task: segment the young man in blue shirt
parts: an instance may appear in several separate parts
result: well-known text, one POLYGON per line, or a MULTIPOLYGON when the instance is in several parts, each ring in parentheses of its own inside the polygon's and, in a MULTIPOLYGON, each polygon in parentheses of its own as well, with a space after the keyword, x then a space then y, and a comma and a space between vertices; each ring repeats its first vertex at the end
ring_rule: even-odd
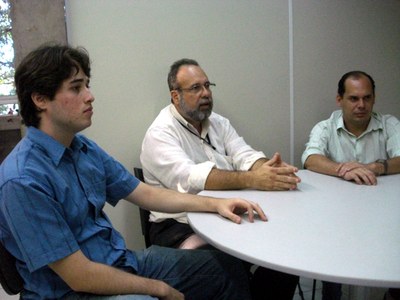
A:
POLYGON ((252 222, 256 212, 265 222, 266 216, 258 205, 241 199, 218 199, 177 193, 166 189, 158 189, 142 183, 92 141, 77 133, 91 125, 94 98, 89 88, 90 74, 90 61, 86 50, 57 45, 47 45, 30 52, 16 70, 15 81, 22 118, 28 127, 27 134, 0 166, 0 240, 17 261, 17 268, 24 281, 23 299, 117 299, 146 299, 250 299, 247 275, 240 261, 218 251, 192 251, 155 247, 133 252, 126 248, 123 238, 114 228, 103 210, 105 203, 116 205, 121 198, 147 209, 169 212, 194 211, 209 211, 216 212, 240 224, 240 213, 248 212, 252 222))

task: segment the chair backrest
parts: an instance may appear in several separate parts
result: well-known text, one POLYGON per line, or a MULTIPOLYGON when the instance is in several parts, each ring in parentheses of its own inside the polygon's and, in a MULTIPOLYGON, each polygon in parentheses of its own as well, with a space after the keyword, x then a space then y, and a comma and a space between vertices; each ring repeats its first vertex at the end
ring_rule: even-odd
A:
MULTIPOLYGON (((141 223, 142 233, 144 237, 146 247, 150 247, 151 245, 149 232, 151 223, 149 222, 150 211, 147 210, 140 207, 139 206, 140 217, 141 223)), ((134 174, 140 181, 144 182, 144 179, 143 172, 142 168, 134 167, 134 174)))
POLYGON ((19 293, 23 290, 23 281, 18 272, 15 264, 16 260, 5 248, 1 242, 0 244, 0 281, 1 285, 6 293, 10 295, 15 295, 19 293))

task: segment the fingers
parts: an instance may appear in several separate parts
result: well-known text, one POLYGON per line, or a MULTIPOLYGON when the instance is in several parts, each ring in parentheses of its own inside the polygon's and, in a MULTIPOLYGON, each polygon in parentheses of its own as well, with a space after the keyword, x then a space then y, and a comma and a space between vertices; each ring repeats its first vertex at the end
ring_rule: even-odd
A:
POLYGON ((344 163, 341 163, 336 170, 339 177, 343 177, 346 173, 353 170, 357 168, 363 168, 365 167, 361 164, 357 162, 348 162, 344 163))
POLYGON ((278 183, 278 187, 282 188, 285 190, 292 190, 297 189, 297 183, 298 185, 301 181, 300 177, 299 177, 295 174, 298 170, 299 169, 295 167, 285 163, 282 163, 283 167, 279 168, 277 168, 277 172, 278 176, 277 177, 277 181, 282 183, 280 186, 278 183))
POLYGON ((279 166, 281 167, 285 167, 289 169, 287 170, 291 170, 292 173, 294 173, 298 172, 298 168, 294 166, 282 161, 281 165, 279 166))
POLYGON ((279 153, 275 153, 271 159, 264 163, 268 165, 268 166, 272 166, 276 164, 280 164, 281 162, 281 158, 279 153))
POLYGON ((250 202, 252 201, 247 201, 248 205, 247 208, 248 218, 251 223, 254 222, 255 214, 256 213, 262 221, 268 221, 267 216, 259 205, 258 203, 250 202))
POLYGON ((358 184, 363 185, 361 184, 370 185, 375 185, 377 184, 377 180, 375 174, 371 171, 365 168, 358 168, 350 170, 344 173, 341 177, 345 179, 345 180, 354 181, 358 184))
POLYGON ((247 209, 248 217, 249 220, 252 224, 254 221, 254 210, 252 206, 253 205, 249 205, 247 209))
POLYGON ((262 221, 267 221, 266 215, 258 203, 253 202, 241 199, 226 199, 227 201, 224 205, 226 204, 220 212, 221 215, 227 218, 233 222, 239 224, 241 223, 241 218, 238 214, 248 213, 248 218, 250 222, 254 222, 256 213, 262 221))
POLYGON ((339 164, 339 165, 336 170, 336 174, 337 173, 339 177, 343 177, 346 172, 343 171, 343 168, 345 164, 343 163, 339 164))
POLYGON ((231 212, 226 215, 224 216, 233 222, 237 224, 240 224, 241 222, 241 217, 238 215, 232 212, 231 212))
MULTIPOLYGON (((252 210, 256 212, 261 220, 266 221, 268 221, 268 219, 266 215, 262 209, 259 205, 258 203, 252 203, 252 210)), ((254 217, 254 214, 253 215, 254 217)))
POLYGON ((293 190, 297 189, 297 185, 301 182, 301 179, 296 175, 292 173, 284 173, 284 175, 278 175, 273 179, 275 179, 273 183, 273 190, 293 190))
POLYGON ((256 170, 252 172, 252 177, 253 179, 251 183, 252 187, 253 188, 261 190, 292 190, 297 189, 297 184, 301 182, 301 180, 296 174, 298 168, 287 164, 283 162, 281 162, 279 153, 275 153, 273 157, 256 170), (280 165, 278 167, 275 163, 280 161, 280 165))

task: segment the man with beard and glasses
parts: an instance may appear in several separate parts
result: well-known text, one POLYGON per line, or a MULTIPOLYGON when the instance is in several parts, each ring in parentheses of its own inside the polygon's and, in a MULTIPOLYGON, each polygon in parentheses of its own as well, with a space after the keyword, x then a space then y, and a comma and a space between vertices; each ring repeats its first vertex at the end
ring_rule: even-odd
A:
MULTIPOLYGON (((151 125, 144 138, 140 157, 146 183, 155 186, 172 189, 184 193, 196 194, 203 190, 227 190, 248 188, 262 190, 295 190, 300 180, 295 174, 298 169, 282 161, 280 154, 276 152, 270 160, 261 152, 253 149, 240 137, 227 119, 213 111, 212 87, 216 85, 210 82, 206 74, 194 59, 180 59, 173 64, 168 75, 168 82, 171 98, 171 104, 164 108, 151 125)), ((150 241, 154 244, 177 248, 191 249, 210 246, 192 231, 188 223, 185 213, 175 214, 168 214, 151 211, 150 241)), ((253 299, 292 299, 298 281, 298 277, 258 267, 252 276, 253 299)))

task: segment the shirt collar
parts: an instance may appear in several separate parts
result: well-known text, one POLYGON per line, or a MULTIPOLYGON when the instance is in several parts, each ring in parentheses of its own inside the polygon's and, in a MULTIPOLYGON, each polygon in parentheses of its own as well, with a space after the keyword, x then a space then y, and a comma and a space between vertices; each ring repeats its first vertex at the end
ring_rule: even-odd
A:
MULTIPOLYGON (((67 148, 53 138, 42 131, 34 127, 27 127, 27 138, 31 140, 36 144, 43 148, 47 155, 51 158, 55 165, 59 164, 64 154, 68 148, 67 148)), ((73 152, 81 150, 86 153, 87 151, 87 147, 78 136, 75 136, 71 144, 71 148, 73 152)))
MULTIPOLYGON (((367 128, 359 137, 360 138, 366 134, 373 131, 379 130, 383 130, 383 125, 381 121, 381 117, 378 113, 372 112, 370 121, 367 128)), ((343 130, 350 134, 353 134, 347 130, 344 125, 343 115, 341 111, 337 123, 337 131, 343 130)))

